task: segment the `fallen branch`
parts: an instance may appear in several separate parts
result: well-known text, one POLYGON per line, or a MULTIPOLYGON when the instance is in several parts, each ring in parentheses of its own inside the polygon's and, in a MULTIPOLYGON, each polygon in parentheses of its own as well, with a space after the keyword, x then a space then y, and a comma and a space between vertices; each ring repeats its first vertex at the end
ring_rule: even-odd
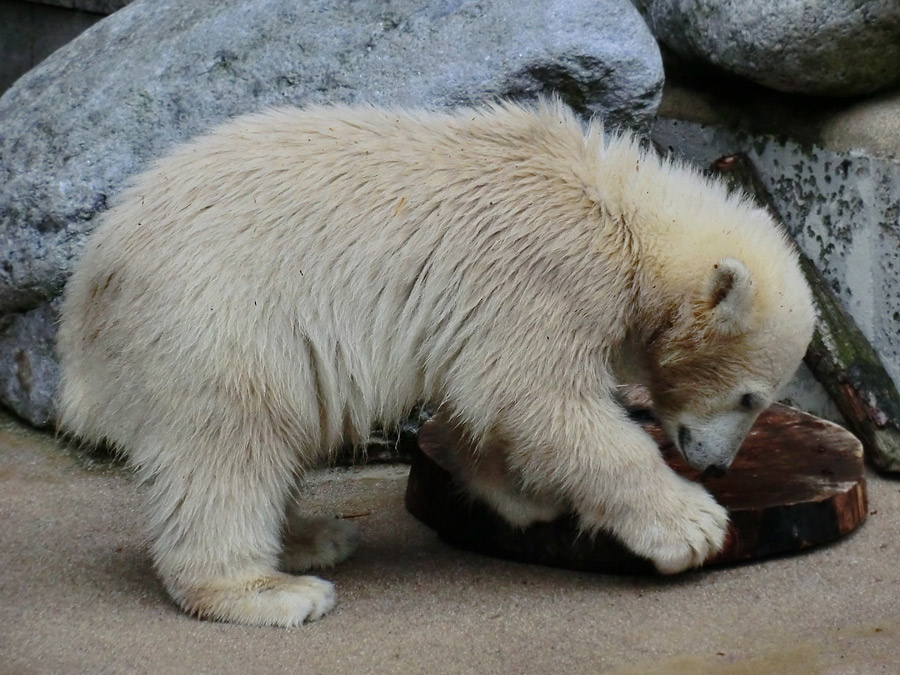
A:
MULTIPOLYGON (((814 335, 804 360, 816 379, 821 383, 845 418, 848 428, 862 440, 867 458, 881 471, 900 472, 900 395, 876 353, 811 260, 800 252, 801 266, 814 295, 819 314, 814 335)), ((724 178, 733 189, 742 189, 756 199, 778 222, 782 221, 752 162, 743 153, 721 157, 712 164, 711 172, 724 178)))

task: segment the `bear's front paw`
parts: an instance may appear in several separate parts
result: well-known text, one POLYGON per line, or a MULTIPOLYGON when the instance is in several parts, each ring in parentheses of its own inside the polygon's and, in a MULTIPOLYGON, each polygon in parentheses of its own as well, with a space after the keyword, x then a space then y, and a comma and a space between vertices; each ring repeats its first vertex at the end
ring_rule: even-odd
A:
POLYGON ((672 498, 673 508, 657 525, 657 530, 647 555, 654 563, 658 571, 663 574, 674 574, 699 565, 722 549, 726 536, 728 525, 728 511, 716 502, 710 494, 700 485, 684 480, 681 488, 672 498))
POLYGON ((674 574, 699 565, 721 550, 726 538, 728 526, 728 511, 716 502, 710 494, 699 485, 679 478, 680 485, 664 496, 658 496, 651 509, 636 509, 617 526, 613 524, 612 528, 626 546, 636 553, 651 560, 661 574, 674 574))

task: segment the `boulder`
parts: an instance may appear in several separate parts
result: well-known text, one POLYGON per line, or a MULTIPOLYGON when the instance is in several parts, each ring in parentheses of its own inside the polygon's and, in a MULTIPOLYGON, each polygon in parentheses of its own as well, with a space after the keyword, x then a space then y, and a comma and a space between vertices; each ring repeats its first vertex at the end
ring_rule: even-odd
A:
POLYGON ((556 90, 583 115, 604 114, 611 124, 648 128, 660 101, 663 75, 657 44, 629 0, 475 0, 360 2, 325 0, 223 0, 187 3, 176 0, 139 0, 99 22, 24 76, 0 100, 0 271, 0 315, 27 313, 28 331, 21 329, 26 315, 0 323, 0 401, 34 423, 50 423, 54 371, 49 367, 26 388, 19 385, 14 356, 26 348, 42 355, 52 354, 53 308, 48 303, 61 292, 71 266, 96 219, 127 179, 166 149, 234 115, 272 105, 364 101, 378 104, 439 107, 480 102, 498 97, 529 98, 556 90), (24 345, 22 339, 41 343, 24 345))
POLYGON ((780 91, 829 96, 852 96, 870 93, 900 83, 900 3, 895 0, 836 0, 829 2, 808 0, 634 0, 657 38, 681 58, 704 62, 780 91))

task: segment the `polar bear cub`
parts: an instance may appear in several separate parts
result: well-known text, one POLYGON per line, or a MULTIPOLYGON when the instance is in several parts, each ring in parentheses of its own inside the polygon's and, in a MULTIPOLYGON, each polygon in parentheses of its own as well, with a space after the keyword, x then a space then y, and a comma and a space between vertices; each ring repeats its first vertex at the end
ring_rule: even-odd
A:
POLYGON ((450 406, 474 438, 501 437, 505 448, 502 481, 471 464, 471 489, 519 525, 572 509, 586 530, 606 530, 668 574, 699 565, 724 544, 727 514, 702 487, 677 476, 663 462, 655 444, 617 405, 613 390, 622 380, 647 383, 666 429, 692 467, 719 472, 727 468, 749 427, 798 365, 812 333, 813 305, 791 245, 766 213, 688 168, 645 153, 630 136, 605 137, 599 121, 584 125, 561 102, 545 101, 531 107, 507 104, 444 113, 359 107, 279 109, 243 117, 178 148, 141 175, 104 216, 68 283, 57 344, 62 364, 61 417, 64 428, 85 439, 103 439, 123 450, 147 484, 155 566, 173 600, 196 616, 248 624, 290 626, 321 617, 336 601, 331 583, 295 572, 336 563, 354 550, 355 532, 342 520, 306 519, 288 507, 297 475, 347 442, 362 442, 373 424, 397 421, 420 399, 450 406))

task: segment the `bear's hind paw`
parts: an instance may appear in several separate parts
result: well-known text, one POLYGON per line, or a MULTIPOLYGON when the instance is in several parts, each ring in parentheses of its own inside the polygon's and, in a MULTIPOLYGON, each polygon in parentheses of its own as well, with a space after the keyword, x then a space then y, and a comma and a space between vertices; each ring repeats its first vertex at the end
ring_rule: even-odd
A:
POLYGON ((328 582, 313 576, 294 576, 276 573, 241 582, 206 584, 181 590, 170 587, 171 595, 185 611, 199 618, 247 625, 291 627, 319 619, 334 607, 336 600, 335 586, 328 582))

